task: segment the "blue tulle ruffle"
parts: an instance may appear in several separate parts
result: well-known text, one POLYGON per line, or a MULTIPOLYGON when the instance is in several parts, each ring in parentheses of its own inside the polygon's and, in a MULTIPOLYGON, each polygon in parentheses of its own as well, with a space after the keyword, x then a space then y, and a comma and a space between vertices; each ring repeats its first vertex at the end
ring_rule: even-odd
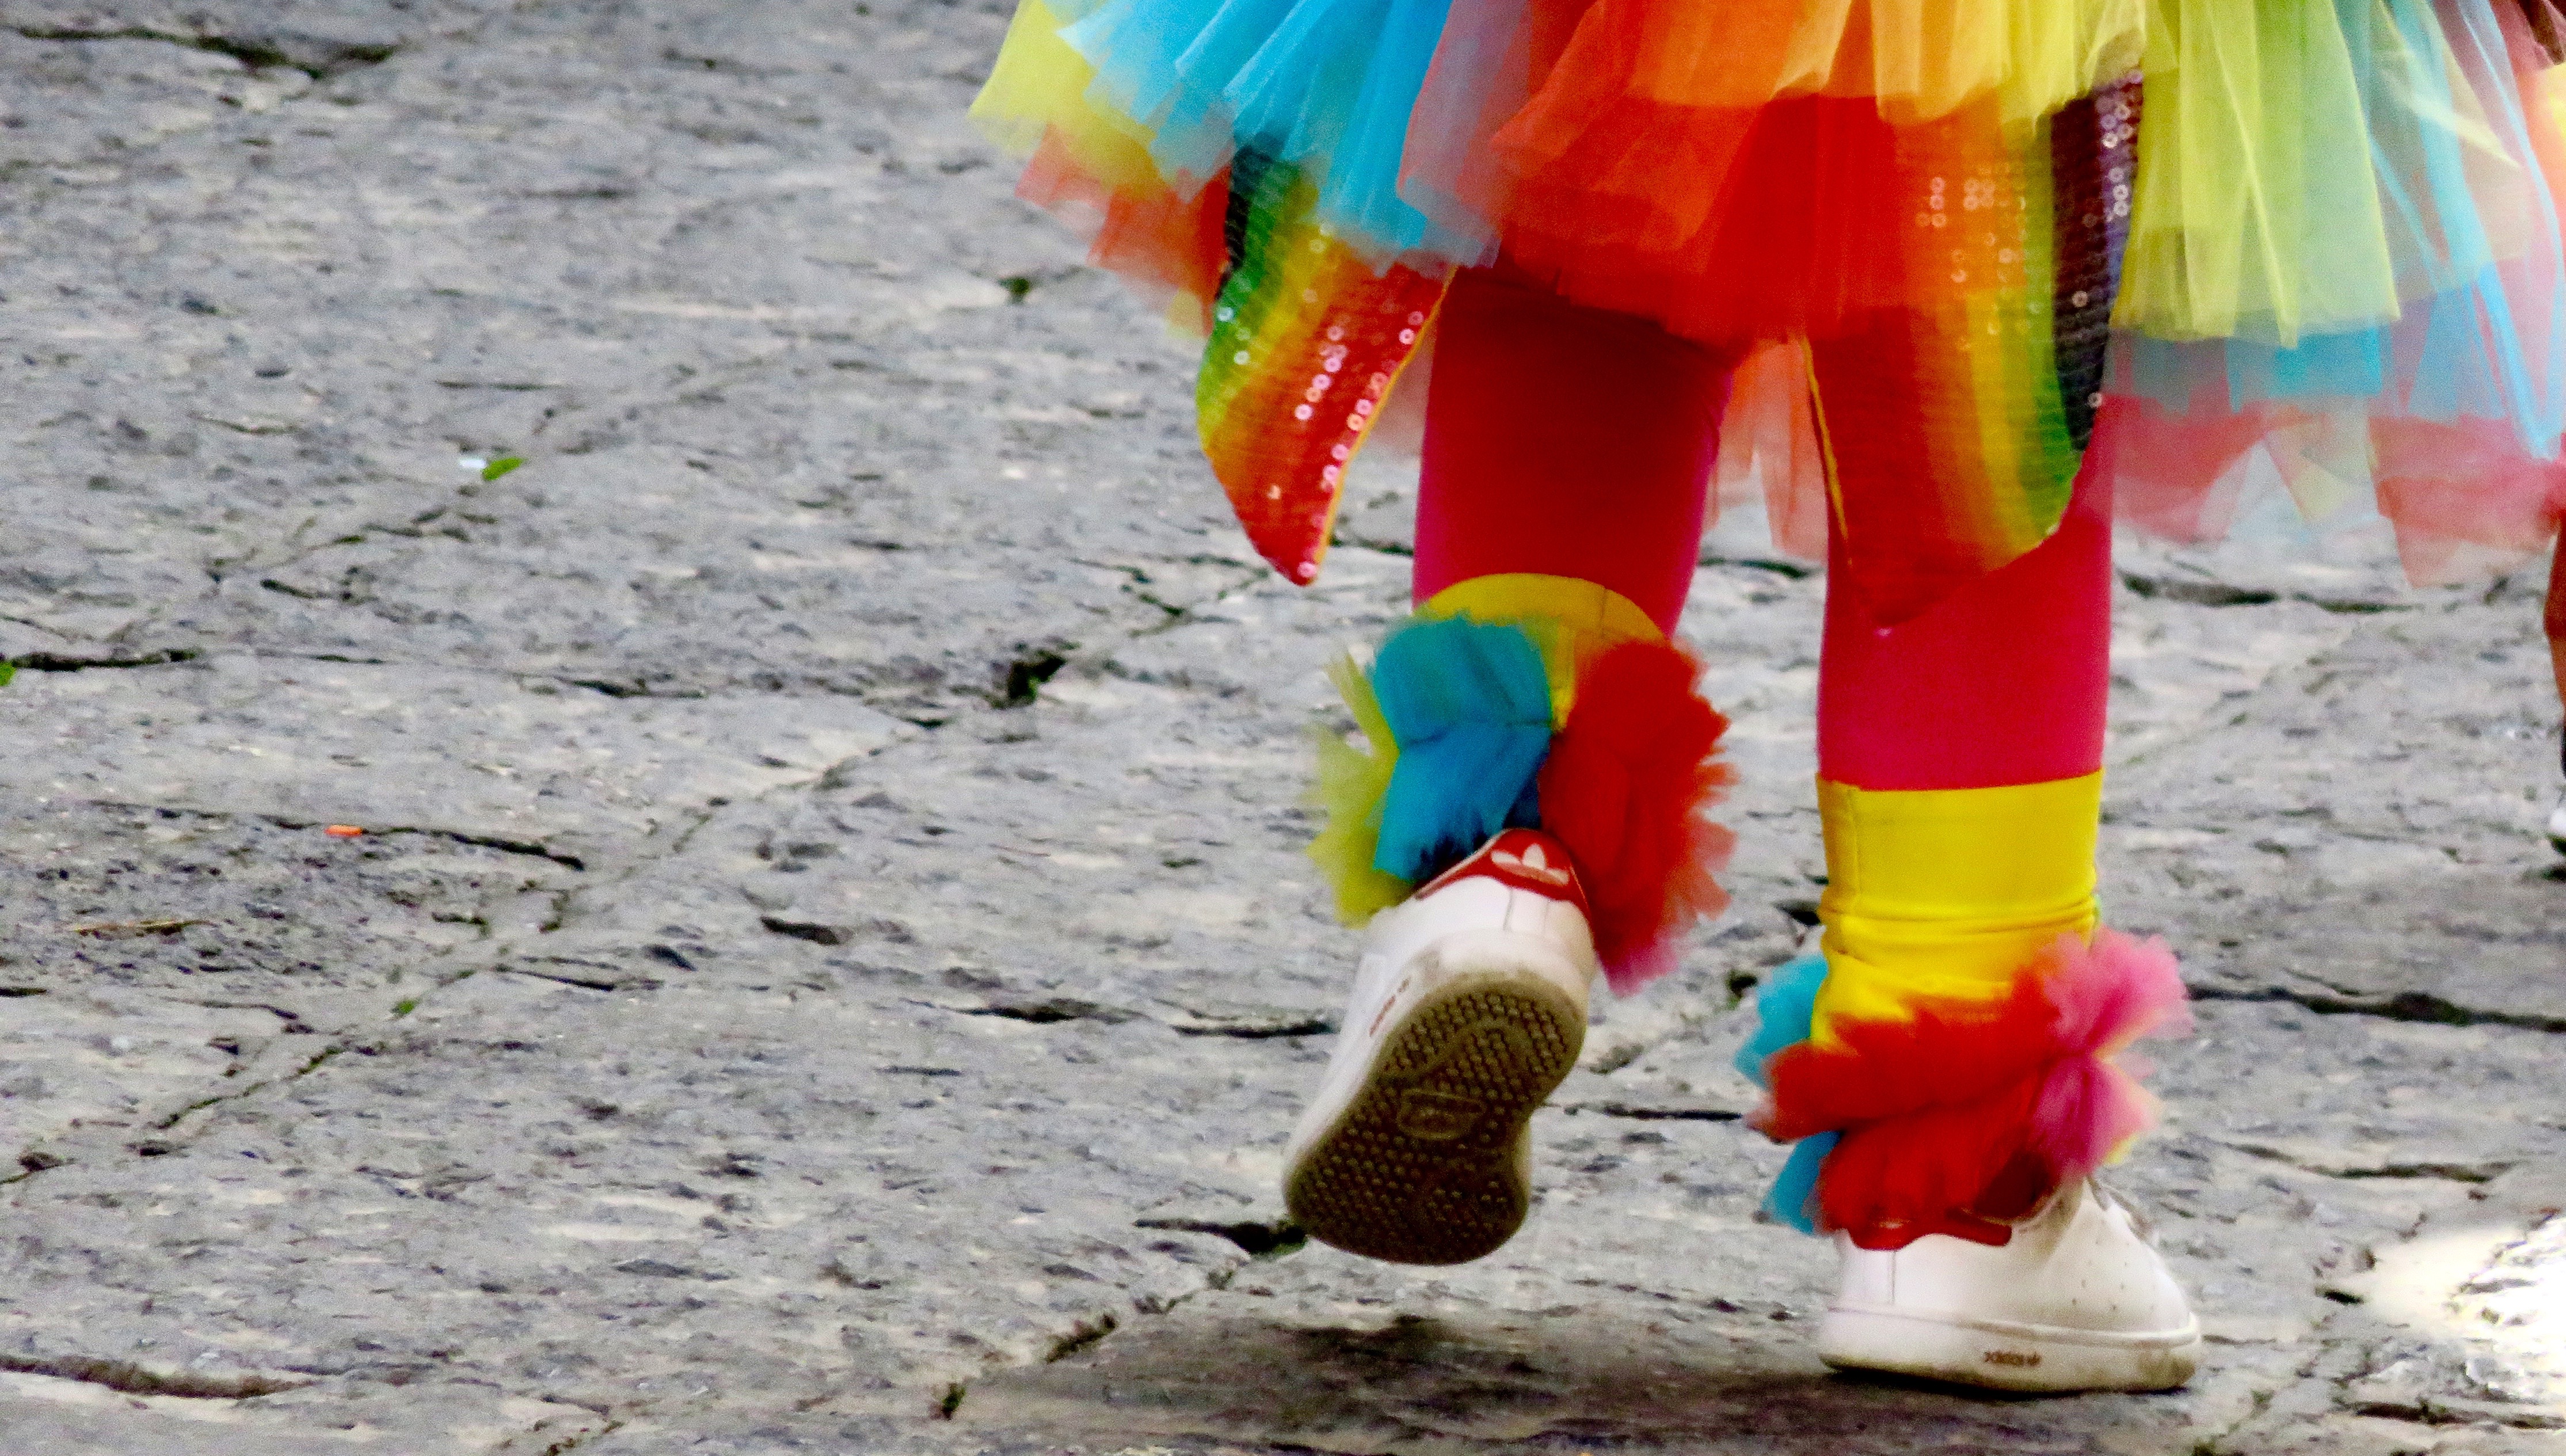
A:
MULTIPOLYGON (((1828 972, 1825 957, 1811 954, 1783 964, 1768 977, 1756 997, 1757 1026, 1733 1058, 1736 1069, 1761 1089, 1770 1090, 1765 1068, 1774 1055, 1809 1038, 1813 1023, 1815 1001, 1828 972)), ((1814 1210, 1820 1166, 1837 1141, 1837 1133, 1827 1132, 1798 1140, 1766 1197, 1763 1207, 1773 1218, 1804 1233, 1818 1233, 1814 1210)))
POLYGON ((1553 734, 1549 679, 1540 650, 1519 625, 1454 618, 1414 621, 1392 634, 1378 654, 1370 681, 1400 753, 1383 805, 1375 867, 1413 882, 1425 880, 1506 827, 1538 825, 1537 778, 1553 734))

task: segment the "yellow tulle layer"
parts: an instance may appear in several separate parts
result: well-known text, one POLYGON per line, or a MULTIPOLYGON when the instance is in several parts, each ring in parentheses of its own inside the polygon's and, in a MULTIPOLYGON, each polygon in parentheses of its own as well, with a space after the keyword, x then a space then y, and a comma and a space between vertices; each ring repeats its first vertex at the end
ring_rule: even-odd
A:
MULTIPOLYGON (((2440 25, 2399 16, 2385 0, 2362 6, 2225 0, 2150 0, 2139 172, 2118 324, 2164 340, 2241 338, 2280 345, 2382 325, 2400 317, 2402 303, 2456 286, 2483 263, 2521 257, 2537 216, 2531 176, 2507 147, 2440 25)), ((2526 118, 2553 127, 2554 114, 2526 118)))
POLYGON ((1112 192, 1145 192, 1159 186, 1157 166, 1148 151, 1153 129, 1090 98, 1098 72, 1061 37, 1065 20, 1044 0, 1023 0, 1012 22, 991 75, 967 116, 994 141, 1017 155, 1030 155, 1049 138, 1066 149, 1084 174, 1112 192))

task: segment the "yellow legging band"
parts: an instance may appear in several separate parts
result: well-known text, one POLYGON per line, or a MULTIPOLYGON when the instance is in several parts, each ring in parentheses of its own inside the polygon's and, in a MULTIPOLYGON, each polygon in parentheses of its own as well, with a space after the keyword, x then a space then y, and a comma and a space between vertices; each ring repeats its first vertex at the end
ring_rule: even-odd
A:
POLYGON ((1940 791, 1867 791, 1822 780, 1818 786, 1830 879, 1820 905, 1829 974, 1817 1001, 1811 1039, 1824 1048, 1839 1045, 1830 1030, 1837 1021, 1895 1022, 1910 1019, 1920 1004, 1988 1004, 2004 998, 2025 966, 2063 932, 2089 936, 2097 924, 2095 852, 2103 774, 2021 786, 1940 791))

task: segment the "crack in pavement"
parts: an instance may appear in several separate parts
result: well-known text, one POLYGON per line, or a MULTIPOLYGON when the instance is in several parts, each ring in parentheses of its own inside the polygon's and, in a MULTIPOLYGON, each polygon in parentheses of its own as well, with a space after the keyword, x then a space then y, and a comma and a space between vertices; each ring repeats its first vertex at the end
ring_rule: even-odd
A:
MULTIPOLYGON (((1036 998, 1008 997, 968 1005, 909 998, 909 1004, 957 1015, 1006 1019, 1041 1025, 1083 1020, 1111 1026, 1144 1020, 1183 1037, 1217 1037, 1241 1040, 1277 1040, 1331 1034, 1338 1028, 1334 1017, 1287 1014, 1277 1017, 1214 1017, 1180 1008, 1181 1021, 1065 995, 1036 998)), ((801 934, 798 929, 780 933, 801 934)))
POLYGON ((1820 575, 1824 569, 1821 564, 1778 557, 1708 555, 1697 558, 1696 569, 1741 569, 1775 575, 1794 581, 1805 580, 1820 575))
POLYGON ((2519 1165, 2519 1160, 2500 1160, 2472 1163, 2434 1161, 2394 1162, 2371 1165, 2314 1162, 2268 1144, 2213 1138, 2206 1139, 2213 1144, 2320 1176, 2350 1180, 2437 1179, 2467 1184, 2486 1184, 2519 1165))
POLYGON ((1069 1357, 1099 1342, 1120 1328, 1120 1323, 1111 1311, 1099 1313, 1092 1321, 1082 1320, 1075 1323, 1069 1332, 1055 1338, 1040 1362, 1052 1363, 1069 1357))
POLYGON ((2427 1395, 2410 1402, 2377 1399, 2356 1401, 2344 1407, 2354 1414, 2430 1427, 2493 1425, 2512 1430, 2566 1430, 2566 1416, 2538 1410, 2506 1411, 2489 1401, 2468 1400, 2463 1404, 2448 1404, 2427 1395))
POLYGON ((1686 1120, 1712 1122, 1734 1122, 1742 1120, 1744 1113, 1728 1108, 1651 1106, 1614 1100, 1558 1103, 1558 1110, 1568 1113, 1586 1113, 1640 1120, 1686 1120))
POLYGON ((200 650, 191 648, 169 648, 135 655, 120 655, 85 657, 43 651, 28 653, 3 659, 8 666, 22 670, 44 672, 73 672, 100 669, 130 669, 169 665, 196 660, 204 656, 200 650))
POLYGON ((0 1370, 66 1379, 101 1386, 131 1395, 210 1399, 246 1399, 300 1389, 311 1381, 288 1381, 251 1373, 218 1373, 187 1371, 159 1371, 124 1360, 76 1355, 42 1357, 0 1352, 0 1370))
POLYGON ((1160 559, 1167 564, 1228 569, 1231 576, 1195 602, 1172 602, 1151 590, 1158 584, 1149 575, 1150 558, 1138 563, 1070 557, 1072 564, 1122 575, 1128 579, 1127 590, 1133 598, 1165 613, 1165 619, 1127 631, 1125 637, 1136 642, 1162 635, 1184 625, 1200 623, 1194 613, 1202 607, 1216 605, 1230 595, 1253 586, 1263 578, 1266 568, 1228 558, 1197 553, 1186 557, 1160 559))
MULTIPOLYGON (((461 845, 543 859, 576 871, 587 871, 588 865, 579 855, 555 849, 539 842, 419 826, 361 826, 365 836, 377 838, 413 835, 461 845)), ((249 819, 292 832, 331 828, 330 822, 218 809, 187 808, 175 811, 165 805, 100 798, 78 801, 94 807, 134 812, 183 813, 204 817, 249 819)), ((116 665, 161 665, 154 662, 116 665)))
POLYGON ((2329 996, 2270 986, 2248 990, 2187 985, 2187 992, 2194 1001, 2290 1004, 2320 1015, 2368 1016, 2393 1021, 2457 1027, 2500 1026, 2554 1034, 2566 1033, 2566 1017, 2474 1010, 2426 992, 2404 992, 2368 999, 2353 991, 2329 996))
MULTIPOLYGON (((287 1073, 194 1098, 144 1124, 153 1132, 168 1132, 198 1112, 250 1097, 269 1089, 293 1083, 313 1074, 351 1048, 349 1043, 332 1041, 287 1073)), ((15 1159, 21 1171, 0 1179, 0 1187, 20 1183, 78 1160, 74 1156, 53 1150, 39 1143, 24 1148, 15 1159)), ((141 1157, 165 1156, 177 1152, 184 1144, 180 1140, 144 1136, 127 1144, 127 1150, 141 1157)), ((129 1125, 122 1123, 100 1123, 101 1127, 129 1125)))
POLYGON ((626 1422, 598 1412, 593 1412, 601 1415, 605 1421, 598 1430, 574 1433, 544 1447, 536 1456, 565 1456, 593 1440, 604 1438, 621 1430, 626 1422))
POLYGON ((315 80, 325 80, 385 62, 399 51, 399 46, 341 42, 315 43, 300 57, 271 42, 215 35, 191 35, 137 26, 109 29, 23 26, 10 28, 25 40, 53 43, 139 41, 159 43, 226 56, 253 70, 276 68, 295 70, 315 80))
MULTIPOLYGON (((423 827, 405 826, 376 827, 362 827, 368 837, 414 835, 472 847, 543 859, 576 871, 585 871, 589 867, 579 855, 551 849, 539 842, 423 827)), ((297 831, 325 827, 322 821, 303 821, 274 816, 256 817, 279 828, 297 831)), ((156 806, 119 806, 132 808, 152 808, 156 806)))
POLYGON ((1140 1013, 1068 996, 1054 996, 1035 1000, 1010 1000, 967 1006, 914 1000, 910 1003, 957 1015, 1000 1018, 1042 1025, 1071 1021, 1092 1021, 1112 1026, 1144 1018, 1140 1013))
MULTIPOLYGON (((159 1130, 168 1131, 196 1112, 250 1096, 269 1088, 290 1084, 310 1075, 348 1050, 348 1044, 334 1042, 319 1050, 291 1072, 227 1092, 196 1099, 159 1119, 154 1125, 159 1130)), ((147 1156, 162 1155, 175 1150, 176 1144, 152 1140, 132 1144, 134 1150, 147 1156)))
POLYGON ((1286 1039, 1333 1034, 1337 1029, 1336 1020, 1325 1016, 1313 1016, 1307 1018, 1273 1023, 1196 1021, 1163 1023, 1177 1035, 1195 1037, 1222 1037, 1247 1040, 1286 1039))
MULTIPOLYGON (((549 970, 523 964, 503 964, 494 968, 498 974, 517 975, 581 989, 602 992, 656 989, 665 983, 646 975, 628 975, 612 980, 580 975, 566 970, 549 970)), ((562 958, 549 958, 556 964, 583 966, 598 970, 620 972, 622 968, 601 963, 562 958)))
POLYGON ((2362 599, 2329 597, 2310 593, 2241 588, 2226 583, 2160 577, 2124 570, 2117 574, 2123 586, 2139 597, 2213 607, 2265 606, 2287 601, 2313 606, 2329 613, 2363 615, 2421 609, 2421 604, 2376 602, 2362 599))
POLYGON ((1282 1258, 1300 1251, 1308 1242, 1308 1234, 1288 1217, 1267 1220, 1247 1219, 1227 1221, 1196 1218, 1172 1217, 1137 1219, 1134 1226, 1145 1230, 1186 1232, 1208 1235, 1225 1239, 1255 1259, 1282 1258))
POLYGON ((280 1033, 288 1035, 312 1034, 313 1030, 300 1013, 287 1008, 264 1002, 215 1000, 180 997, 159 997, 161 999, 208 1009, 264 1011, 276 1016, 284 1023, 280 1033))

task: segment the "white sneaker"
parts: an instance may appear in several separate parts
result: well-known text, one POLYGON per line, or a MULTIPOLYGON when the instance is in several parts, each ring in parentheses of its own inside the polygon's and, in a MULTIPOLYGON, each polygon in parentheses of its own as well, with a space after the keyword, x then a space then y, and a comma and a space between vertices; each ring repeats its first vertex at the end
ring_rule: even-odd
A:
POLYGON ((1316 1239, 1352 1253, 1400 1263, 1441 1265, 1477 1259, 1499 1248, 1521 1225, 1529 1203, 1529 1118, 1574 1066, 1582 1045, 1589 989, 1598 969, 1582 893, 1564 846, 1536 831, 1508 830, 1491 839, 1477 853, 1374 920, 1327 1077, 1286 1147, 1285 1196, 1290 1216, 1316 1239))
POLYGON ((2546 830, 2549 841, 2554 849, 2561 854, 2566 854, 2566 796, 2561 796, 2560 801, 2548 818, 2546 830))
POLYGON ((1831 1366, 1884 1371, 2013 1391, 2163 1390, 2184 1384, 2197 1364, 2201 1338, 2196 1321, 2138 1214, 2088 1180, 2062 1189, 2038 1214, 2013 1227, 2009 1243, 1996 1248, 1947 1235, 1928 1235, 1893 1252, 1868 1251, 1839 1233, 1842 1286, 1819 1331, 1818 1353, 1831 1366))

